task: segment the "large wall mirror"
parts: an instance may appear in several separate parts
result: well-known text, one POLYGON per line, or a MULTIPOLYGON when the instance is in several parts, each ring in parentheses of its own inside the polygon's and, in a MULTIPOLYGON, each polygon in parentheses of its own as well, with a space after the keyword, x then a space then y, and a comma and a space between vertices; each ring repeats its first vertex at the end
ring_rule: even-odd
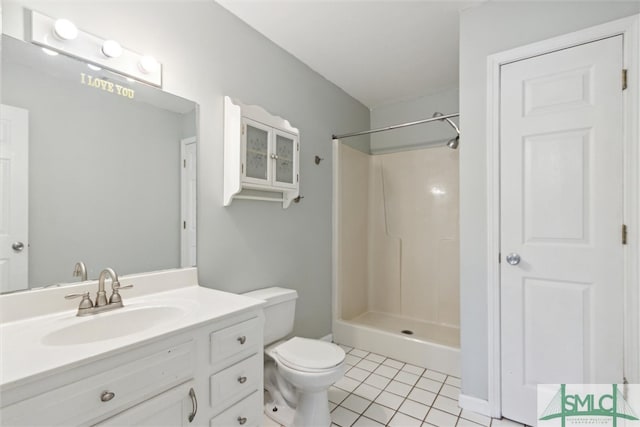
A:
POLYGON ((73 275, 75 263, 82 261, 86 265, 89 279, 95 279, 103 268, 112 267, 121 275, 195 265, 195 226, 197 105, 193 102, 62 55, 51 56, 37 46, 2 35, 0 167, 0 293, 78 281, 73 275))

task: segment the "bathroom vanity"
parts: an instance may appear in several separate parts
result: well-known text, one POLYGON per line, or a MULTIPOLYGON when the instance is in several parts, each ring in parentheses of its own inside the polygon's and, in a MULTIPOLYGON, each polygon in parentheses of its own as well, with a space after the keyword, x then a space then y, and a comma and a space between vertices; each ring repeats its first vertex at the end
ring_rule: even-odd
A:
POLYGON ((262 422, 263 380, 263 301, 197 286, 197 272, 193 268, 121 277, 122 286, 133 284, 134 288, 123 292, 124 307, 108 312, 77 318, 77 301, 64 300, 64 294, 89 291, 93 295, 97 287, 95 281, 62 288, 50 288, 0 296, 0 336, 2 353, 0 369, 0 423, 4 426, 66 426, 77 425, 122 426, 128 425, 169 426, 258 426, 262 422))

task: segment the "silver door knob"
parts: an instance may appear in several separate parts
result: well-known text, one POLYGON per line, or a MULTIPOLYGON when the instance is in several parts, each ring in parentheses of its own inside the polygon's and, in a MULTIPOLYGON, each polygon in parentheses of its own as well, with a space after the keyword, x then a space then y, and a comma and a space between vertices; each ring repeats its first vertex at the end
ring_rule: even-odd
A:
POLYGON ((516 265, 520 263, 521 259, 518 253, 511 253, 506 256, 506 260, 508 264, 512 265, 516 265))
POLYGON ((22 242, 14 242, 12 245, 12 249, 16 252, 21 252, 24 248, 24 243, 22 242))

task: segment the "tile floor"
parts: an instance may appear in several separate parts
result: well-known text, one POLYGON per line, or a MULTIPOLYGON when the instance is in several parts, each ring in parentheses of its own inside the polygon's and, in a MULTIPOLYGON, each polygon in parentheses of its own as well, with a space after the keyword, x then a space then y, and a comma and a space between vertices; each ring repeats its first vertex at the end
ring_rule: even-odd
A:
MULTIPOLYGON (((457 404, 460 391, 460 379, 433 370, 429 370, 362 350, 340 345, 346 351, 346 375, 329 389, 329 402, 333 427, 376 427, 380 426, 403 427, 489 427, 522 427, 522 425, 505 419, 498 420, 460 409, 457 404)), ((277 426, 265 417, 265 427, 277 426)))

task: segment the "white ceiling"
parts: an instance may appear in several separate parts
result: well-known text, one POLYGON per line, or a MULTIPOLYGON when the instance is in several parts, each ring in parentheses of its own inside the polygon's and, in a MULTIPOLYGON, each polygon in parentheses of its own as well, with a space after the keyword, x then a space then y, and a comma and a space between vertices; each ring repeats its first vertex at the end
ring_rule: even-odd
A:
POLYGON ((430 94, 458 86, 459 11, 485 0, 397 1, 324 0, 216 0, 221 5, 300 60, 370 108, 430 94))

